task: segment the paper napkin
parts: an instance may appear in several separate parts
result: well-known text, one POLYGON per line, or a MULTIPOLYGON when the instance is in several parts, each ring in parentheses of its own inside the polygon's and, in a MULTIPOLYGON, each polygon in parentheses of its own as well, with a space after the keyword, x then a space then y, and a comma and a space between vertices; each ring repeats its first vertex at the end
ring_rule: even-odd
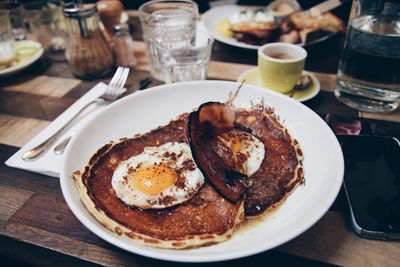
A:
POLYGON ((23 153, 36 146, 45 140, 58 130, 64 126, 66 122, 70 120, 82 107, 96 98, 102 95, 107 88, 107 85, 103 83, 99 83, 92 88, 84 95, 66 110, 49 125, 24 146, 5 162, 6 166, 18 168, 54 177, 59 177, 59 172, 62 166, 64 154, 59 155, 55 154, 53 150, 55 146, 71 133, 76 133, 81 128, 97 113, 104 109, 106 105, 102 104, 93 104, 87 108, 85 112, 80 116, 76 123, 71 126, 55 143, 49 150, 48 152, 37 159, 32 161, 26 161, 21 158, 23 153))

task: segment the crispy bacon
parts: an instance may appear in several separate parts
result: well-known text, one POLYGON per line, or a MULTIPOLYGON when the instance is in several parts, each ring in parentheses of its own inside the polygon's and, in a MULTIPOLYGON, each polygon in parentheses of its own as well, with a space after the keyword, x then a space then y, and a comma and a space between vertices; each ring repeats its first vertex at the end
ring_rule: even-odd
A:
POLYGON ((201 105, 197 111, 193 112, 189 115, 187 132, 190 146, 194 160, 205 177, 216 189, 220 194, 230 201, 234 203, 241 199, 245 191, 244 185, 237 179, 243 175, 234 171, 229 167, 223 161, 212 148, 211 141, 214 136, 234 128, 235 115, 233 110, 228 106, 218 102, 208 102, 201 105))

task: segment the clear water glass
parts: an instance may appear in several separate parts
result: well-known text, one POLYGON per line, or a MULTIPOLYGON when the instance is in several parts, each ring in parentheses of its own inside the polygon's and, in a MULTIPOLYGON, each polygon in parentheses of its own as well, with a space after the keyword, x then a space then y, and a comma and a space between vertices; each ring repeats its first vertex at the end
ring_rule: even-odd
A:
POLYGON ((0 70, 5 67, 8 67, 16 58, 16 52, 14 42, 14 35, 13 37, 10 21, 9 12, 4 10, 0 10, 0 70))
POLYGON ((336 84, 335 95, 344 103, 351 107, 362 111, 371 112, 386 112, 394 110, 399 106, 400 100, 400 1, 353 0, 353 3, 344 50, 339 65, 336 84))
POLYGON ((160 74, 162 74, 163 80, 167 83, 171 83, 184 81, 201 80, 205 80, 207 76, 208 63, 210 59, 214 40, 210 35, 202 32, 198 32, 195 37, 193 44, 180 48, 167 47, 157 44, 155 45, 161 69, 160 74))
POLYGON ((65 50, 65 39, 66 35, 64 17, 62 12, 63 0, 49 0, 45 1, 35 1, 24 3, 24 12, 27 22, 35 40, 41 43, 46 50, 53 51, 61 51, 65 50))
POLYGON ((26 39, 26 35, 25 20, 23 12, 23 9, 21 0, 2 0, 4 1, 0 1, 0 9, 3 9, 8 11, 12 28, 12 31, 14 35, 14 39, 17 40, 22 40, 26 39))
POLYGON ((195 37, 197 24, 198 8, 197 4, 195 2, 188 0, 174 1, 154 0, 156 1, 150 1, 142 5, 139 9, 139 16, 143 32, 143 38, 146 45, 146 49, 149 63, 150 71, 153 77, 159 80, 164 80, 161 71, 159 59, 155 45, 170 49, 176 49, 189 46, 193 43, 195 37))

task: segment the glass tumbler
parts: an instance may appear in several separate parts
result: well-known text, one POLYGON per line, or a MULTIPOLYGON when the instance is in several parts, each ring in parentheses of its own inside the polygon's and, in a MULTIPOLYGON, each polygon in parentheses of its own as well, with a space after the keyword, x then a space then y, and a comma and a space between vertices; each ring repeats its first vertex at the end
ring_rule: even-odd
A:
POLYGON ((371 112, 381 112, 392 111, 398 107, 400 100, 400 0, 354 0, 350 15, 348 29, 343 53, 339 65, 339 69, 337 75, 335 94, 341 101, 351 107, 362 111, 371 112))
POLYGON ((162 74, 163 78, 166 83, 171 83, 184 81, 201 80, 205 80, 207 77, 207 71, 208 65, 211 55, 212 47, 214 40, 211 36, 205 33, 198 32, 192 45, 186 46, 182 48, 173 48, 167 47, 157 44, 155 45, 160 65, 160 74, 162 74))
POLYGON ((10 21, 9 12, 4 10, 0 10, 0 70, 1 68, 10 66, 16 58, 16 51, 14 41, 14 36, 12 32, 10 21))
POLYGON ((24 6, 24 14, 28 23, 29 28, 33 35, 36 40, 41 43, 46 50, 53 51, 61 51, 65 49, 65 35, 64 18, 62 13, 62 9, 63 1, 59 0, 49 0, 45 1, 44 0, 40 1, 27 2, 24 6))
POLYGON ((153 77, 159 80, 163 80, 159 60, 155 46, 157 44, 162 47, 174 49, 180 48, 191 45, 194 40, 196 32, 198 11, 198 7, 195 2, 188 0, 178 0, 174 1, 158 0, 154 0, 143 4, 139 9, 139 16, 143 32, 143 38, 146 44, 147 54, 149 62, 150 72, 153 77))
POLYGON ((3 9, 8 10, 10 18, 11 25, 15 40, 22 40, 26 39, 26 33, 25 20, 23 12, 23 8, 21 0, 2 0, 4 1, 0 1, 0 9, 3 9))

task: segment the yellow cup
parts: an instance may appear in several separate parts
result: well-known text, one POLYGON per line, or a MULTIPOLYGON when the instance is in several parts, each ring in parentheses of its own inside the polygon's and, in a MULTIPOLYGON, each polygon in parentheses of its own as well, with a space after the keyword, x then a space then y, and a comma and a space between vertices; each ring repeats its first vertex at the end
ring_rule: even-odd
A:
POLYGON ((264 45, 258 49, 258 66, 261 79, 265 87, 282 93, 287 93, 291 91, 301 76, 303 71, 307 54, 306 50, 300 46, 288 43, 283 43, 277 42, 275 43, 271 43, 264 45))

